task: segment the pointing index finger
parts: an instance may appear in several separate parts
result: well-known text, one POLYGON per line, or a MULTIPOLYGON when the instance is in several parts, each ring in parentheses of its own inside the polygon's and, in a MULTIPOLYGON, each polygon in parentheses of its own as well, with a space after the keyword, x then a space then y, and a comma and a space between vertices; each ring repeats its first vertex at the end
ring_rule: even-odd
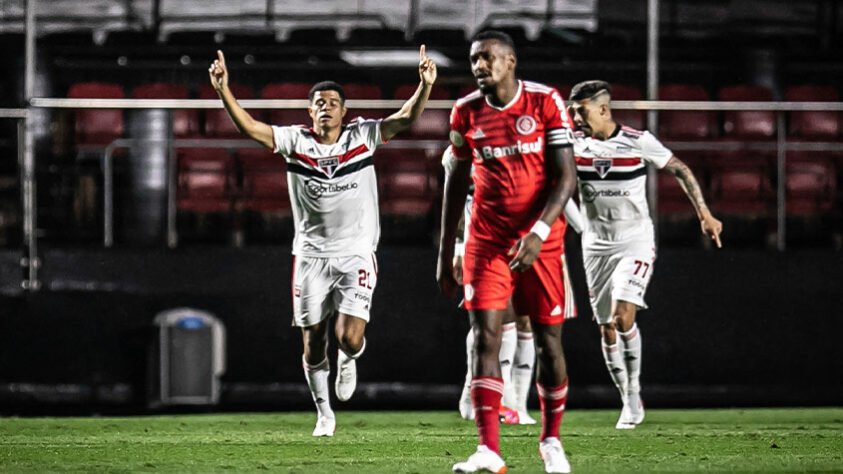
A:
POLYGON ((425 46, 423 43, 420 47, 420 60, 424 60, 425 58, 425 46))
POLYGON ((224 65, 225 63, 225 61, 223 53, 221 50, 217 50, 218 59, 220 62, 220 63, 224 65))

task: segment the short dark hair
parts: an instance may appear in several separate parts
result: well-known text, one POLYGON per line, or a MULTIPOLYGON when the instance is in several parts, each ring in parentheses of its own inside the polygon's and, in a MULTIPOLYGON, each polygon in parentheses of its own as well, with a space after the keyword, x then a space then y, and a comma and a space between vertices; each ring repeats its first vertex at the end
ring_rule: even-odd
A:
POLYGON ((589 99, 602 90, 605 90, 611 97, 611 87, 608 82, 601 80, 587 80, 589 81, 584 81, 577 84, 572 88, 570 95, 569 100, 574 101, 579 101, 589 99))
POLYGON ((308 94, 308 97, 311 103, 316 92, 331 90, 335 91, 339 94, 340 98, 343 103, 345 102, 345 95, 341 85, 333 81, 322 81, 315 84, 310 90, 308 94))
POLYGON ((509 47, 515 55, 515 44, 511 36, 503 31, 495 30, 485 30, 475 34, 472 38, 472 42, 488 40, 495 40, 509 47))

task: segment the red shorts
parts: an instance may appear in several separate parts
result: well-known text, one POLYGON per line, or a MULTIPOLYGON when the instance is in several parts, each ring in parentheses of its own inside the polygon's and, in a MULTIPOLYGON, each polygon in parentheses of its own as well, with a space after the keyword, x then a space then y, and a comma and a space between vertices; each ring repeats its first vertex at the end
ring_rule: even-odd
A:
POLYGON ((475 247, 466 249, 463 268, 465 307, 470 310, 504 310, 511 296, 514 309, 517 315, 529 315, 532 321, 547 325, 561 324, 565 318, 564 272, 561 254, 554 252, 541 253, 528 271, 516 272, 510 270, 509 263, 512 258, 504 252, 492 253, 475 247))

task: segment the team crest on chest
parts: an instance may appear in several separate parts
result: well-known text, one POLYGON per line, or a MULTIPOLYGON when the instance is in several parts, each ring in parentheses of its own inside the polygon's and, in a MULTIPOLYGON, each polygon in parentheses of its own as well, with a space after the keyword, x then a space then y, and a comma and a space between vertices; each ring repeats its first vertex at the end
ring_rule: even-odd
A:
POLYGON ((328 176, 331 177, 334 173, 339 164, 339 157, 329 157, 331 158, 318 159, 317 162, 318 167, 328 176))
POLYGON ((520 134, 524 135, 528 135, 532 133, 536 130, 536 120, 532 116, 528 115, 521 115, 516 121, 515 125, 516 129, 520 134))
POLYGON ((612 159, 593 159, 593 165, 597 173, 601 179, 605 178, 612 166, 612 159))

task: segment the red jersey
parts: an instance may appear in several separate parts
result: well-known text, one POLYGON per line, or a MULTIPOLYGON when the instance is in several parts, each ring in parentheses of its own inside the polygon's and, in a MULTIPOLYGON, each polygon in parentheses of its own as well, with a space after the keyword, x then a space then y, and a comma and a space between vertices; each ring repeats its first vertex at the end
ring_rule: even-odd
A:
MULTIPOLYGON (((530 81, 519 81, 518 92, 510 103, 501 108, 490 105, 483 94, 478 90, 458 100, 452 109, 450 138, 457 158, 463 160, 473 157, 474 167, 473 180, 475 186, 469 240, 495 251, 507 251, 521 237, 527 233, 540 216, 546 204, 551 187, 555 184, 548 175, 544 152, 547 147, 569 146, 573 144, 572 124, 560 95, 554 88, 530 81)), ((564 217, 560 216, 542 247, 542 252, 562 252, 565 224, 564 217)))

